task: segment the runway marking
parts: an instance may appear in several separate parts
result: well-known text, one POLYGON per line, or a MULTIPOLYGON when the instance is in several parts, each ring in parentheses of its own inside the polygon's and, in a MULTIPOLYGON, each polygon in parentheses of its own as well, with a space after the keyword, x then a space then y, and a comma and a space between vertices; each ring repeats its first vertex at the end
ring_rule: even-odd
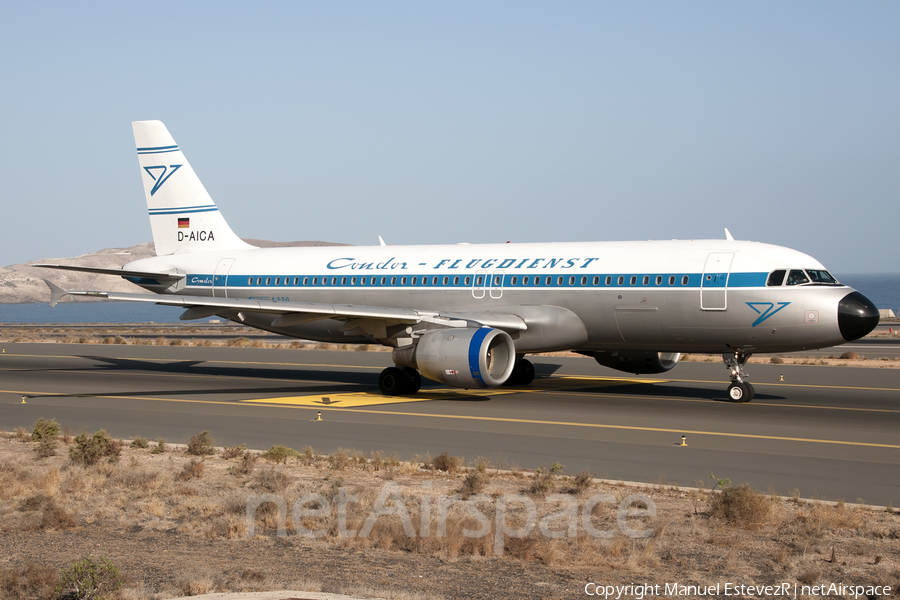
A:
MULTIPOLYGON (((810 443, 890 449, 900 449, 900 445, 850 441, 738 433, 646 427, 636 426, 523 419, 469 415, 453 415, 390 411, 348 407, 344 408, 322 404, 306 405, 297 403, 283 404, 271 404, 265 399, 257 399, 232 402, 222 401, 132 396, 77 395, 69 394, 30 392, 11 390, 0 390, 0 392, 35 397, 103 398, 188 403, 252 407, 271 407, 294 408, 304 410, 313 409, 340 412, 394 416, 461 420, 585 428, 670 433, 680 435, 703 435, 749 439, 810 443)), ((447 390, 455 395, 460 393, 447 390)))
POLYGON ((490 396, 512 394, 519 392, 511 389, 505 390, 474 390, 460 391, 449 389, 420 390, 415 396, 401 396, 387 397, 376 391, 365 393, 345 393, 324 395, 320 394, 299 396, 240 400, 241 403, 269 404, 318 407, 329 406, 340 408, 418 402, 436 400, 474 400, 490 396))
MULTIPOLYGON (((237 361, 216 360, 203 360, 197 362, 208 364, 275 366, 310 367, 370 369, 382 370, 384 366, 349 365, 288 362, 237 361)), ((95 359, 103 359, 127 361, 167 363, 191 362, 191 359, 161 358, 107 357, 99 356, 95 359)), ((7 353, 0 356, 27 358, 47 358, 70 359, 93 360, 91 356, 73 355, 43 355, 11 354, 7 353)))

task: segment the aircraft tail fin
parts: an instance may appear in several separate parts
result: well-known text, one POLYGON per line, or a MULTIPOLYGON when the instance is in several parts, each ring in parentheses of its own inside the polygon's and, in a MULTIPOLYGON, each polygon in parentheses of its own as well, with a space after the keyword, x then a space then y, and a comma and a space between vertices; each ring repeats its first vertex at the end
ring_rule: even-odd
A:
POLYGON ((159 121, 137 121, 132 124, 154 241, 157 255, 249 248, 253 247, 240 239, 231 229, 163 123, 159 121))

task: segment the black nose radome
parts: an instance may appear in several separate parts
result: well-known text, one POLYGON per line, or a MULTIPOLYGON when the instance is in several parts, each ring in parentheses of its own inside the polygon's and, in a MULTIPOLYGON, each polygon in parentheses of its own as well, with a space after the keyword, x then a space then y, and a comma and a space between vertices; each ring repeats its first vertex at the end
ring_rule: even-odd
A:
POLYGON ((874 303, 859 292, 851 292, 840 301, 838 309, 838 323, 841 334, 848 341, 853 341, 865 336, 875 328, 879 321, 879 312, 874 303))

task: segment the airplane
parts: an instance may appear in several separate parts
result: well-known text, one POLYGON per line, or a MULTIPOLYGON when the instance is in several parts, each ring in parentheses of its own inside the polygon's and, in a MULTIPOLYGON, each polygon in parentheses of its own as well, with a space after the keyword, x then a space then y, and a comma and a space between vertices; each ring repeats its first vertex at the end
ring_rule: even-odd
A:
POLYGON ((866 296, 836 280, 821 263, 808 255, 782 246, 735 240, 726 228, 724 240, 471 244, 400 246, 356 246, 257 248, 241 240, 231 229, 162 121, 137 121, 132 124, 156 255, 126 264, 121 270, 46 263, 35 266, 120 276, 153 293, 133 293, 61 289, 47 279, 53 307, 65 294, 184 307, 183 320, 218 317, 266 331, 307 340, 391 346, 394 366, 382 370, 377 384, 388 397, 418 393, 422 378, 465 389, 531 384, 535 373, 527 354, 568 350, 594 358, 601 365, 634 374, 660 374, 675 367, 683 353, 721 354, 732 380, 726 391, 731 402, 748 402, 755 396, 744 366, 752 354, 799 351, 834 346, 863 337, 877 326, 880 312, 866 296))

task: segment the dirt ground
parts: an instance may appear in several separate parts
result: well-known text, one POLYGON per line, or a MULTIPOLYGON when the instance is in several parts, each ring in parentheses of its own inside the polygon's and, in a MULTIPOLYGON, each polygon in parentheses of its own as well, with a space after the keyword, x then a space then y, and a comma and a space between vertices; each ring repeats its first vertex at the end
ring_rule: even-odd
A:
MULTIPOLYGON (((26 431, 0 437, 0 593, 6 598, 48 598, 57 571, 86 556, 111 558, 127 578, 123 599, 159 599, 217 591, 310 590, 414 600, 418 598, 554 599, 587 597, 585 585, 659 585, 659 597, 710 597, 706 585, 726 585, 797 585, 798 597, 855 597, 845 594, 801 593, 819 585, 892 586, 892 596, 900 585, 900 516, 892 510, 771 497, 712 479, 709 484, 721 489, 637 488, 566 473, 559 464, 535 472, 495 470, 492 465, 445 456, 402 462, 379 453, 364 455, 346 449, 321 457, 311 449, 270 451, 270 461, 242 448, 218 449, 214 455, 191 456, 182 447, 113 447, 93 465, 83 466, 70 456, 72 448, 88 448, 66 434, 44 445, 45 458, 26 431), (340 507, 346 507, 345 529, 358 532, 355 536, 341 534, 340 507), (676 594, 664 594, 666 584, 688 586, 676 594), (320 539, 301 536, 302 531, 319 532, 320 539), (467 535, 464 530, 486 532, 484 538, 467 535), (565 506, 577 517, 558 516, 565 506), (457 500, 442 512, 439 508, 455 496, 457 500)), ((737 597, 765 597, 759 593, 741 593, 737 597)), ((637 598, 633 589, 620 597, 637 598)))

